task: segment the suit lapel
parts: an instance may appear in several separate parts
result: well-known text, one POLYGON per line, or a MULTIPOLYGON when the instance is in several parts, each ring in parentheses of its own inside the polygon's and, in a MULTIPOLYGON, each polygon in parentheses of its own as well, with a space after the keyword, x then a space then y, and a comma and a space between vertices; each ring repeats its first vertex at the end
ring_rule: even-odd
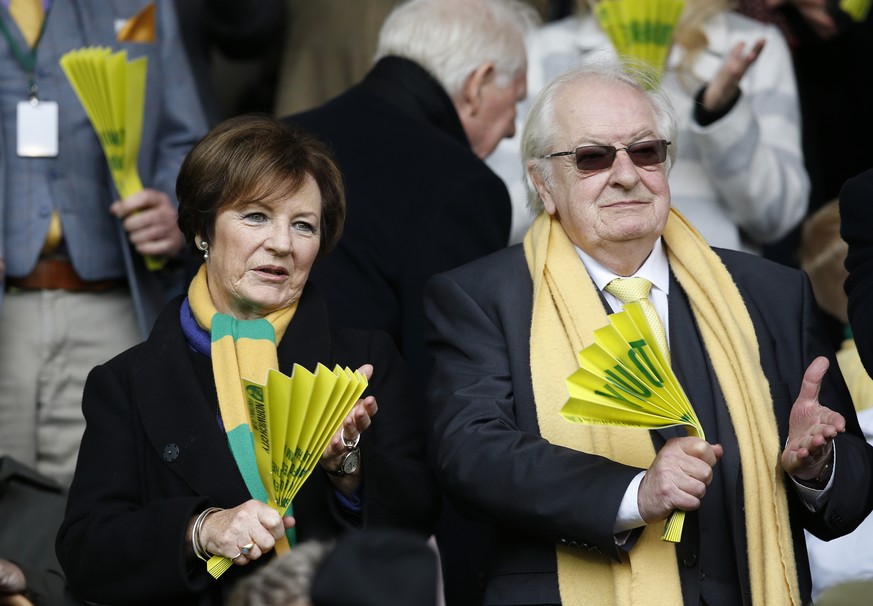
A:
POLYGON ((198 494, 208 496, 224 506, 236 506, 250 497, 227 444, 226 438, 200 385, 179 320, 179 299, 172 305, 168 306, 159 319, 151 338, 146 342, 134 382, 134 391, 145 432, 150 442, 172 471, 178 475, 198 494))

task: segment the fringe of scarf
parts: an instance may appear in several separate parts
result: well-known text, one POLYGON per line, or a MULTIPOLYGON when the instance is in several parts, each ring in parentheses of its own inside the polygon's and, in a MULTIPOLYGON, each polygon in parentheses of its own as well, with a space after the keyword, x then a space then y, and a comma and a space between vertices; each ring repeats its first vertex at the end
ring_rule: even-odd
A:
MULTIPOLYGON (((188 289, 189 305, 199 326, 211 334, 212 365, 220 412, 231 452, 252 498, 268 503, 268 495, 257 468, 252 429, 248 414, 242 382, 243 378, 264 384, 269 369, 279 369, 276 345, 281 339, 296 310, 297 302, 257 320, 239 320, 216 311, 208 289, 208 272, 203 264, 188 289)), ((296 543, 293 528, 288 531, 290 545, 296 543)), ((288 510, 282 515, 294 515, 290 504, 288 510)))
MULTIPOLYGON (((762 371, 754 327, 743 300, 727 269, 695 229, 672 208, 663 236, 671 269, 688 298, 727 405, 739 446, 743 480, 747 546, 753 604, 801 604, 786 495, 780 460, 781 447, 767 379, 762 371)), ((541 212, 524 239, 524 249, 534 287, 530 349, 532 380, 541 435, 550 442, 601 456, 628 465, 648 469, 656 454, 647 430, 570 424, 558 414, 567 398, 565 380, 578 366, 576 353, 593 342, 593 331, 608 322, 601 300, 573 246, 557 219, 541 212)), ((580 604, 631 605, 650 602, 654 594, 661 603, 681 604, 682 596, 674 545, 660 540, 661 525, 648 525, 623 564, 557 545, 558 574, 562 603, 566 606, 580 604)))

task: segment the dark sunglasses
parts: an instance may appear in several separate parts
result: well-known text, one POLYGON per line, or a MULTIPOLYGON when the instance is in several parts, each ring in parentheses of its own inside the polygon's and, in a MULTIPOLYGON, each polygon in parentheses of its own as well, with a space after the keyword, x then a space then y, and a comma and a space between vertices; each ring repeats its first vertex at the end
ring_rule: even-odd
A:
POLYGON ((594 171, 608 169, 613 165, 618 151, 625 151, 635 166, 643 167, 655 165, 665 162, 667 155, 667 147, 672 143, 663 139, 642 141, 635 143, 623 148, 617 148, 613 146, 599 145, 581 146, 572 151, 557 152, 543 157, 547 159, 555 157, 574 155, 577 169, 584 171, 594 171))

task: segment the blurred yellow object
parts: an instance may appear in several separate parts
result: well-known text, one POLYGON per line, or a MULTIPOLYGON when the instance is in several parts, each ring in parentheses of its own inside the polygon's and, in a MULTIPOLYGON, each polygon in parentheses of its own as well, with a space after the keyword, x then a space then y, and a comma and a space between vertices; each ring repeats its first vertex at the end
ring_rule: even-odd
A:
MULTIPOLYGON (((143 187, 138 173, 137 162, 142 132, 145 97, 147 60, 145 56, 129 61, 125 50, 113 53, 108 47, 86 47, 70 51, 61 57, 60 64, 84 108, 102 146, 116 189, 122 199, 140 191, 143 187)), ((145 256, 146 266, 151 270, 158 270, 166 263, 165 259, 145 256)))
POLYGON ((870 10, 871 4, 871 0, 840 0, 839 5, 840 9, 850 16, 852 20, 859 23, 865 21, 870 10))
MULTIPOLYGON (((310 475, 326 449, 331 439, 368 385, 367 378, 359 372, 337 366, 332 370, 321 364, 317 366, 315 374, 295 363, 291 377, 273 369, 269 369, 265 385, 243 379, 250 428, 253 435, 257 468, 268 495, 268 504, 284 516, 294 497, 310 475)), ((230 566, 231 560, 223 556, 213 556, 207 564, 207 569, 216 579, 230 566)))
POLYGON ((155 18, 155 6, 154 2, 150 2, 138 13, 132 17, 121 27, 116 36, 116 41, 121 42, 150 43, 155 42, 156 35, 155 18))
POLYGON ((9 14, 13 19, 27 42, 29 47, 33 48, 42 30, 44 19, 44 10, 42 0, 10 0, 8 4, 9 14))
POLYGON ((684 0, 603 0, 595 6, 594 13, 600 26, 608 36, 618 54, 623 57, 641 61, 652 69, 654 76, 660 81, 672 43, 673 33, 685 6, 684 0))
POLYGON ((55 253, 59 248, 63 235, 62 227, 59 214, 57 210, 53 210, 50 219, 49 228, 42 248, 40 252, 40 257, 48 257, 55 253))
MULTIPOLYGON (((609 324, 594 331, 595 342, 578 353, 580 368, 567 379, 569 398, 560 411, 562 416, 572 422, 607 426, 658 429, 679 425, 685 425, 689 435, 705 438, 703 429, 689 401, 664 355, 658 346, 639 302, 624 304, 624 311, 609 315, 609 324)), ((676 509, 667 520, 662 538, 667 541, 679 542, 686 512, 676 509)))
POLYGON ((861 411, 873 407, 873 380, 867 372, 860 359, 854 339, 850 338, 844 340, 836 355, 840 370, 848 387, 856 411, 861 411))

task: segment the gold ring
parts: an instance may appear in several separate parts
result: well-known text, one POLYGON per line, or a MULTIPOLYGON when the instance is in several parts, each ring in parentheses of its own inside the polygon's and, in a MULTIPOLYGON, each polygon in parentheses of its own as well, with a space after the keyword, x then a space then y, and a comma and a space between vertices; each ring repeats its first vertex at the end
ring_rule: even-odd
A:
POLYGON ((243 555, 248 556, 250 552, 253 548, 255 546, 255 542, 251 542, 240 548, 240 554, 243 555))

